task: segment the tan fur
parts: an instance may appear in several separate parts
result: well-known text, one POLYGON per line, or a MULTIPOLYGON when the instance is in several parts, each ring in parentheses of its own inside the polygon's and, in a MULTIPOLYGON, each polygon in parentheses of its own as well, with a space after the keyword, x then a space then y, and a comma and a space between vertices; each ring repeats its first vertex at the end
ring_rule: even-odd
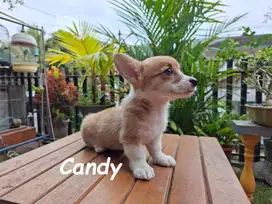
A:
POLYGON ((168 110, 168 104, 170 100, 174 100, 178 98, 186 98, 191 96, 194 92, 195 88, 189 80, 194 78, 184 75, 180 70, 180 66, 176 60, 171 57, 163 56, 152 57, 140 62, 126 55, 120 54, 115 56, 115 65, 128 81, 131 85, 131 90, 128 96, 122 102, 120 106, 108 109, 95 114, 90 114, 83 119, 81 127, 82 136, 87 145, 95 148, 98 153, 106 149, 113 149, 117 150, 124 149, 126 154, 130 160, 130 166, 136 178, 145 179, 151 179, 154 175, 154 170, 143 161, 143 155, 142 146, 146 144, 157 164, 167 166, 173 166, 175 162, 172 157, 165 155, 161 152, 161 137, 167 126, 168 110), (169 76, 163 72, 169 68, 176 74, 169 76))

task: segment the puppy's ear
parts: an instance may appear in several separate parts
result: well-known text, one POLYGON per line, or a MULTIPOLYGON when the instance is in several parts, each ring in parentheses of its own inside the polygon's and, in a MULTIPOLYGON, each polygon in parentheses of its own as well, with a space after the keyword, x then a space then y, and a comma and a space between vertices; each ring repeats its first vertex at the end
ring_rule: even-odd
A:
POLYGON ((118 53, 114 57, 114 63, 116 67, 120 72, 128 81, 130 83, 135 86, 139 83, 139 81, 141 78, 140 62, 134 59, 127 55, 118 53))

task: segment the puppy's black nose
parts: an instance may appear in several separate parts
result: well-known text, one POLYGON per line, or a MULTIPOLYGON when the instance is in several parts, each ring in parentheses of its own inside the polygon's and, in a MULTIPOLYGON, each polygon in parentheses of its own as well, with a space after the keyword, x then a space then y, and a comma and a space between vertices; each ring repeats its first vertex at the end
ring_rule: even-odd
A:
POLYGON ((194 78, 192 78, 188 81, 195 87, 197 86, 197 80, 194 78))

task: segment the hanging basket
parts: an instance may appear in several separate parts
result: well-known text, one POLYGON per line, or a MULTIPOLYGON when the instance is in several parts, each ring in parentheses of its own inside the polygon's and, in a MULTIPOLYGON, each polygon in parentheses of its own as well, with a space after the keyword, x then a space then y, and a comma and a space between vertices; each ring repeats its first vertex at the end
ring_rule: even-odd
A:
POLYGON ((37 65, 29 64, 13 64, 12 68, 14 72, 20 72, 31 73, 35 73, 37 70, 37 65))

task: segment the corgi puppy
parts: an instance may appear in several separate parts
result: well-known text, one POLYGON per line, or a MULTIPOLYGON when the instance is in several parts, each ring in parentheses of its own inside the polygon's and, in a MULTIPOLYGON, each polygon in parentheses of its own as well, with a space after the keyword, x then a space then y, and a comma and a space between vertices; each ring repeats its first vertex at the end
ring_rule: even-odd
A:
POLYGON ((177 164, 174 158, 162 152, 162 137, 168 123, 168 109, 170 100, 183 99, 190 97, 196 91, 197 81, 195 78, 185 75, 180 70, 180 65, 174 58, 167 56, 157 56, 146 59, 141 62, 125 54, 116 54, 114 57, 114 64, 119 71, 131 85, 130 92, 122 101, 120 105, 94 114, 87 115, 83 120, 81 126, 81 131, 83 139, 88 146, 94 148, 96 152, 100 153, 107 149, 116 150, 123 150, 129 161, 129 166, 135 178, 143 180, 150 180, 155 176, 154 169, 147 163, 147 157, 144 146, 146 147, 151 157, 153 164, 168 167, 173 167, 177 164))

